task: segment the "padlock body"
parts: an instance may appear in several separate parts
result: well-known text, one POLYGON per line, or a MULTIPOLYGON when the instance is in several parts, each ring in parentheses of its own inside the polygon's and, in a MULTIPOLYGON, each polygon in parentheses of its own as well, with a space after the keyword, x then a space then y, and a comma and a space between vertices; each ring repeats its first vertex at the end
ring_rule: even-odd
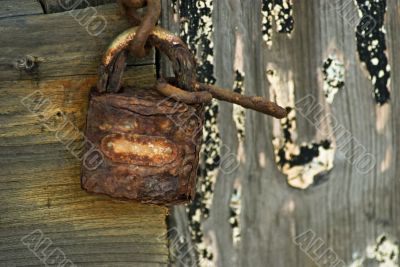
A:
POLYGON ((91 94, 87 118, 86 137, 88 142, 85 155, 89 155, 83 159, 81 183, 82 187, 89 192, 104 194, 117 198, 133 200, 141 202, 168 205, 189 202, 194 196, 195 192, 197 171, 204 119, 204 108, 199 105, 187 105, 162 96, 153 89, 124 88, 122 93, 114 94, 100 94, 93 90, 91 94), (96 154, 95 159, 90 156, 96 154))

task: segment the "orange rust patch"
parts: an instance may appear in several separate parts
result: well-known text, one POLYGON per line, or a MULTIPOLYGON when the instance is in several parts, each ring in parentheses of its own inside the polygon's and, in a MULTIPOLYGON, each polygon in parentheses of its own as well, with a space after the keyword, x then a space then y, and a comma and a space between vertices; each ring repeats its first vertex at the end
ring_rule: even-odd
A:
POLYGON ((139 165, 156 166, 162 166, 170 163, 174 161, 178 154, 177 146, 167 139, 162 137, 149 136, 134 134, 124 134, 120 133, 118 134, 111 134, 104 137, 101 141, 101 149, 106 156, 116 162, 139 165))

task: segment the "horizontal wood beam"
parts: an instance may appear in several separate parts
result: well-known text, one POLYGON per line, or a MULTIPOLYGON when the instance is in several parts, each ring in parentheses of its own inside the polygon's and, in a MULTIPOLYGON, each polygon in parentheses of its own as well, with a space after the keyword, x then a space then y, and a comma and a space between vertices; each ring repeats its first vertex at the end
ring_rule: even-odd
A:
POLYGON ((39 0, 41 3, 44 9, 45 13, 55 13, 69 11, 75 9, 80 9, 88 7, 93 7, 97 6, 116 2, 116 0, 78 0, 74 1, 56 0, 39 0))
POLYGON ((38 1, 34 0, 17 0, 19 1, 11 0, 1 0, 0 3, 1 8, 0 9, 0 19, 3 19, 8 17, 23 16, 30 15, 43 14, 43 10, 41 5, 38 1))
MULTIPOLYGON (((111 4, 98 7, 92 10, 85 9, 53 14, 7 18, 0 20, 0 33, 3 37, 0 46, 0 81, 25 80, 38 80, 43 78, 82 75, 92 75, 97 74, 98 66, 103 53, 109 44, 115 37, 129 26, 125 18, 121 16, 116 4, 111 4)), ((143 59, 132 59, 130 64, 137 65, 154 64, 154 53, 143 59)))

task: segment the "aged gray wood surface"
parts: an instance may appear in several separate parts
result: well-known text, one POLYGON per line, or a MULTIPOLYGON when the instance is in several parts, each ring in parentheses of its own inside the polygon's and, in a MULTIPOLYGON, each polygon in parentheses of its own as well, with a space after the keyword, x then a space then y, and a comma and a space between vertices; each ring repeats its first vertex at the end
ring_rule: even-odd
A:
MULTIPOLYGON (((270 49, 262 39, 261 1, 219 0, 213 2, 212 20, 214 29, 213 37, 214 49, 214 73, 218 85, 233 88, 234 68, 237 35, 241 36, 243 44, 243 58, 246 94, 269 96, 270 83, 267 79, 267 65, 282 83, 282 91, 292 82, 295 89, 295 98, 299 99, 310 94, 321 103, 325 111, 322 115, 330 114, 342 125, 376 158, 376 164, 372 171, 365 174, 360 173, 355 165, 347 162, 343 151, 336 150, 333 170, 321 177, 322 182, 305 190, 295 189, 286 184, 286 177, 278 169, 274 160, 273 133, 273 119, 253 112, 246 111, 246 134, 244 142, 244 160, 233 174, 225 174, 220 171, 217 178, 210 216, 201 220, 203 239, 213 254, 213 261, 216 266, 334 266, 318 261, 322 252, 331 247, 337 257, 336 266, 347 266, 358 260, 363 261, 362 266, 379 266, 375 259, 367 259, 366 250, 368 246, 375 248, 377 238, 381 235, 398 244, 400 240, 400 174, 398 168, 400 123, 396 116, 400 110, 398 94, 400 71, 398 63, 400 59, 400 8, 398 0, 389 0, 385 23, 388 56, 392 70, 391 88, 392 92, 390 103, 378 107, 371 96, 373 88, 364 66, 360 62, 356 49, 355 29, 358 12, 353 1, 294 1, 294 30, 290 36, 274 32, 270 49), (345 66, 345 88, 336 95, 332 104, 328 104, 324 98, 321 78, 324 60, 333 55, 341 59, 345 66), (242 186, 240 224, 241 234, 239 244, 233 245, 229 206, 234 182, 238 177, 242 186), (294 241, 295 237, 309 230, 314 233, 314 240, 321 239, 325 249, 317 253, 311 249, 303 251, 294 241)), ((238 140, 232 116, 232 106, 221 102, 218 117, 218 125, 223 143, 238 153, 238 140)), ((175 208, 171 226, 178 228, 180 236, 188 242, 189 252, 185 257, 192 257, 193 253, 188 216, 185 208, 175 208)), ((297 115, 297 143, 315 141, 322 135, 307 118, 297 115)), ((178 20, 170 1, 164 1, 163 25, 175 31, 179 31, 178 20)), ((207 1, 198 1, 201 7, 211 3, 207 1)), ((354 150, 354 144, 350 143, 349 148, 354 150)), ((174 1, 182 4, 188 1, 174 1)))
POLYGON ((42 14, 43 10, 39 2, 38 1, 26 0, 17 1, 9 0, 1 0, 0 3, 1 8, 0 11, 0 19, 3 18, 11 16, 29 15, 38 14, 42 14))
MULTIPOLYGON (((96 7, 97 16, 102 16, 109 24, 99 36, 91 36, 74 16, 78 11, 64 13, 37 15, 21 15, 19 8, 8 10, 9 17, 0 19, 0 219, 0 266, 167 266, 169 257, 166 236, 166 208, 119 201, 86 193, 80 187, 81 160, 70 152, 72 147, 78 148, 83 142, 82 132, 85 126, 89 92, 97 80, 97 69, 103 52, 114 37, 129 26, 120 15, 116 5, 96 7), (28 55, 39 59, 32 69, 23 67, 31 65, 18 61, 28 55), (37 112, 22 103, 35 103, 42 107, 37 112), (44 98, 34 97, 36 92, 40 92, 44 98), (25 97, 29 102, 22 102, 25 97)), ((134 86, 149 86, 155 83, 155 70, 154 57, 150 56, 144 60, 132 62, 125 74, 125 82, 134 86)))
MULTIPOLYGON (((282 91, 287 90, 290 83, 294 84, 296 100, 311 94, 324 106, 325 114, 331 114, 376 158, 377 163, 372 172, 361 174, 354 165, 348 163, 340 150, 336 150, 333 170, 322 176, 322 182, 305 190, 294 189, 287 184, 285 175, 280 172, 274 160, 273 131, 274 120, 253 112, 246 112, 246 130, 243 153, 238 149, 239 142, 230 104, 221 103, 217 117, 222 143, 244 159, 233 173, 219 171, 215 186, 209 218, 201 217, 202 242, 213 255, 211 262, 218 266, 334 266, 317 262, 321 254, 309 249, 304 250, 292 239, 310 229, 323 243, 324 249, 331 248, 339 260, 335 266, 347 266, 358 260, 365 260, 361 266, 379 266, 375 260, 366 260, 366 247, 375 246, 377 237, 382 235, 397 243, 400 239, 400 175, 396 165, 399 154, 399 122, 396 116, 400 110, 397 92, 400 85, 400 70, 397 63, 400 59, 400 7, 397 0, 389 0, 385 24, 389 59, 392 70, 391 101, 380 108, 372 99, 372 84, 357 55, 354 23, 348 18, 358 14, 353 1, 341 0, 333 1, 293 1, 295 25, 291 37, 274 32, 270 49, 262 39, 261 1, 233 0, 216 0, 211 14, 213 25, 213 73, 219 85, 232 88, 234 84, 239 38, 243 45, 243 66, 246 94, 269 96, 272 85, 266 75, 267 67, 282 84, 282 91), (332 104, 327 103, 323 95, 321 77, 323 62, 331 55, 337 56, 345 65, 345 88, 336 95, 332 104), (239 218, 240 240, 234 245, 230 222, 230 205, 234 185, 239 180, 242 190, 240 200, 241 212, 239 218)), ((49 94, 79 128, 83 128, 87 91, 95 81, 96 63, 100 57, 100 52, 125 23, 116 14, 116 6, 100 8, 111 24, 102 37, 89 37, 83 28, 68 14, 54 14, 52 23, 40 16, 2 19, 0 30, 3 49, 0 66, 1 88, 1 165, 0 266, 40 265, 40 261, 20 242, 20 237, 39 228, 76 263, 86 266, 152 266, 166 263, 168 257, 164 243, 156 238, 164 232, 164 210, 154 207, 133 206, 85 195, 79 188, 79 163, 55 140, 54 133, 47 132, 19 104, 21 98, 31 91, 39 89, 49 94), (15 71, 15 61, 29 55, 39 58, 39 67, 35 72, 15 71), (49 53, 36 41, 41 39, 48 47, 49 53), (34 29, 39 28, 34 38, 28 38, 34 29), (3 38, 14 35, 18 37, 14 41, 3 38), (73 50, 81 50, 80 55, 74 54, 73 50), (47 223, 41 223, 44 217, 47 223)), ((190 242, 193 231, 188 230, 190 223, 184 206, 174 209, 171 226, 180 230, 175 235, 188 242, 186 258, 194 258, 196 250, 204 251, 190 242)), ((297 115, 297 143, 317 141, 322 135, 308 119, 297 115)), ((152 81, 154 67, 145 61, 143 66, 135 67, 129 76, 134 84, 152 81)), ((163 0, 163 25, 176 32, 179 28, 169 0, 163 0)), ((181 249, 176 242, 172 242, 171 252, 181 249)), ((211 1, 191 1, 207 4, 211 1)))
MULTIPOLYGON (((2 51, 0 58, 0 80, 13 80, 30 79, 34 77, 42 78, 51 77, 82 75, 86 74, 89 75, 97 74, 97 67, 102 55, 101 52, 106 48, 110 41, 120 33, 120 29, 124 29, 129 26, 124 18, 121 19, 117 7, 113 5, 107 5, 96 8, 96 14, 91 13, 83 21, 79 14, 82 10, 75 10, 71 12, 52 14, 45 16, 12 17, 2 21, 2 26, 0 29, 0 34, 3 36, 1 45, 2 51), (33 58, 35 64, 31 71, 16 71, 17 66, 19 60, 24 60, 28 57, 33 58), (87 26, 87 22, 90 17, 100 21, 105 22, 103 26, 93 29, 87 26), (8 35, 10 38, 3 38, 8 35), (33 32, 34 36, 30 37, 33 32)), ((148 64, 152 62, 152 54, 148 57, 140 60, 136 60, 135 64, 148 64)))
POLYGON ((111 3, 115 3, 115 0, 85 0, 71 1, 49 0, 38 0, 42 5, 46 14, 50 13, 54 13, 67 11, 71 10, 80 9, 88 7, 92 7, 111 3))

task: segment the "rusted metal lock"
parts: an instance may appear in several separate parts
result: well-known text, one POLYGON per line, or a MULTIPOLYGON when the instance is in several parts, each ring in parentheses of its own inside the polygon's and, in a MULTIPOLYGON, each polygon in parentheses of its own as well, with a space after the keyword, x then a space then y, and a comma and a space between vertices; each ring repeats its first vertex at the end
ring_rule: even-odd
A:
MULTIPOLYGON (((102 162, 94 168, 83 162, 81 182, 83 188, 89 192, 104 194, 117 198, 133 200, 146 203, 163 204, 175 204, 188 202, 195 197, 196 178, 204 117, 204 109, 202 104, 187 105, 161 95, 153 88, 134 88, 130 87, 119 89, 122 72, 121 63, 126 55, 129 41, 134 38, 135 32, 134 27, 121 34, 110 46, 103 58, 99 83, 96 89, 91 92, 87 121, 86 137, 102 154, 102 162)), ((195 64, 189 51, 181 40, 157 26, 149 38, 149 42, 167 55, 172 61, 177 83, 188 90, 195 90, 191 87, 191 82, 195 80, 195 64)))

